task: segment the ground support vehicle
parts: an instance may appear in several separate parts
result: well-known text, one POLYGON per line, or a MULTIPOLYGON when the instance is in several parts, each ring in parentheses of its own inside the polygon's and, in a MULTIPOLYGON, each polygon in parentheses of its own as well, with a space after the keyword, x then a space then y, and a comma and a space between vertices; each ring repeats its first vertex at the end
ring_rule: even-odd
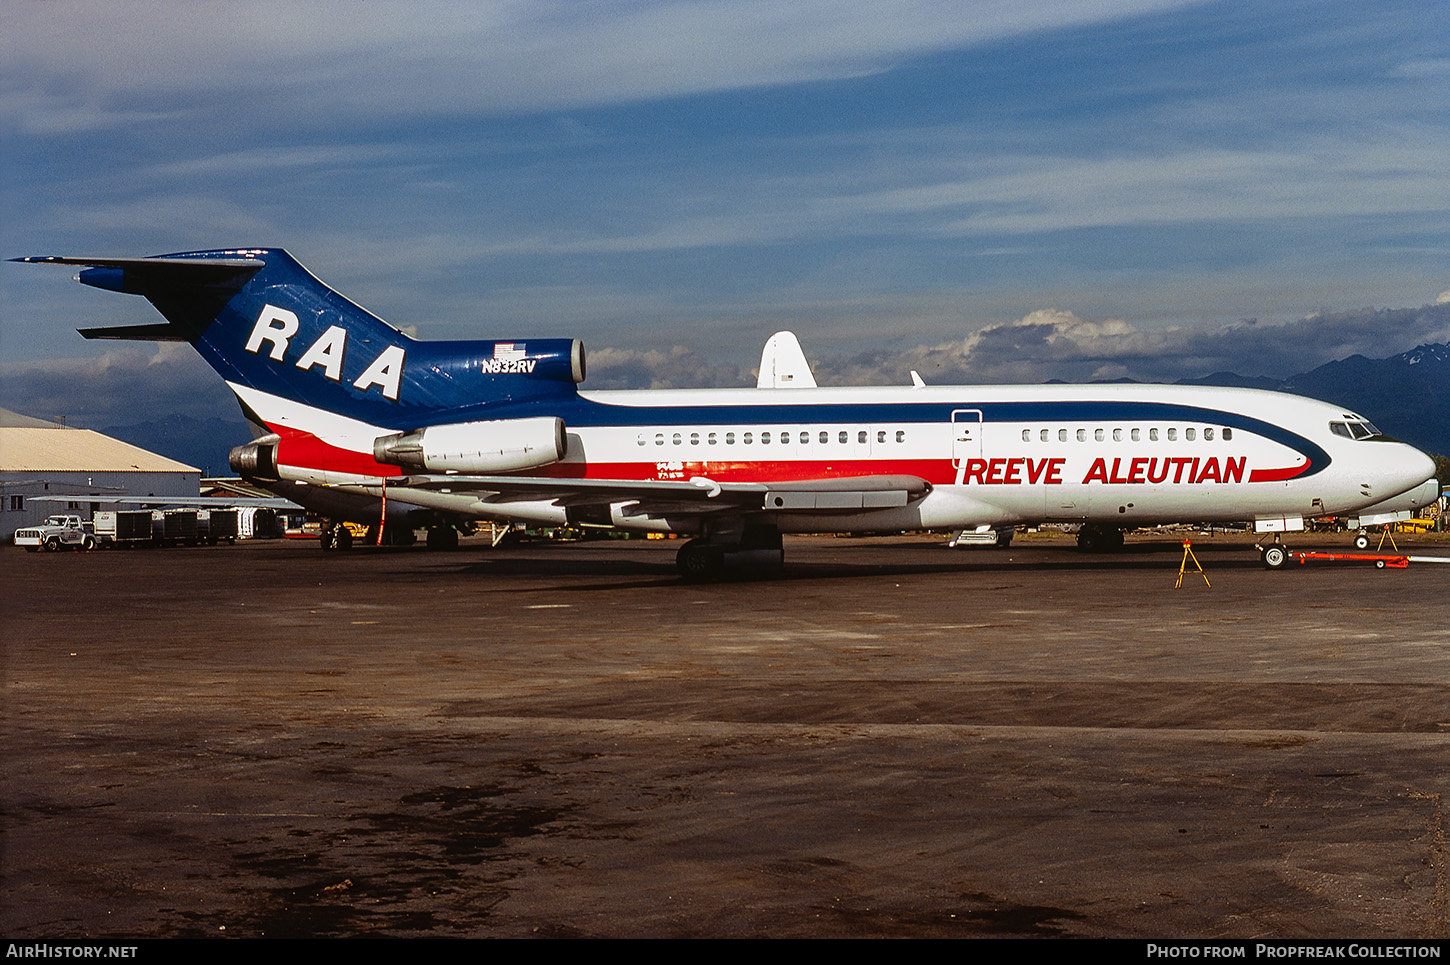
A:
POLYGON ((83 550, 91 550, 97 547, 97 537, 77 515, 57 515, 48 517, 40 526, 18 529, 14 535, 15 545, 24 547, 32 553, 43 549, 49 551, 58 551, 64 548, 83 550))

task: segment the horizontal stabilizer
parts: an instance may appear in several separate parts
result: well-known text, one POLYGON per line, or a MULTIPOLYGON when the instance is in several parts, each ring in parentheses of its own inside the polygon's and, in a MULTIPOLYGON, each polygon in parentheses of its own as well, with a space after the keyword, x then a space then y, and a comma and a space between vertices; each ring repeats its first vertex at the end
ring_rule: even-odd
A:
POLYGON ((194 341, 211 317, 266 264, 259 251, 239 250, 133 258, 36 256, 12 259, 24 263, 71 265, 83 267, 74 280, 91 287, 146 297, 171 320, 164 324, 87 328, 80 331, 84 338, 156 341, 194 341), (196 310, 168 311, 177 307, 196 310))
POLYGON ((187 336, 170 323, 156 323, 139 325, 99 327, 76 330, 86 339, 101 339, 151 341, 188 341, 187 336))

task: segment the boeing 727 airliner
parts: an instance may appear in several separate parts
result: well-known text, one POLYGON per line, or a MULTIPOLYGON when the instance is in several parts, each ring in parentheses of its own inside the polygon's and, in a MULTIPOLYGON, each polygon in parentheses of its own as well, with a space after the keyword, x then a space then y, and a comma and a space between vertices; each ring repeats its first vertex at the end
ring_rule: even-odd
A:
POLYGON ((253 428, 256 438, 232 451, 232 467, 246 478, 333 520, 429 527, 430 544, 456 542, 455 520, 487 519, 546 525, 587 524, 694 536, 677 554, 686 575, 707 577, 729 561, 781 562, 781 533, 950 529, 1056 522, 1082 523, 1084 544, 1120 545, 1122 528, 1181 521, 1253 521, 1260 532, 1302 529, 1304 518, 1422 500, 1434 468, 1426 454, 1384 437, 1363 417, 1326 403, 1264 391, 1159 385, 933 386, 817 388, 793 335, 772 338, 757 389, 584 392, 585 355, 578 339, 418 342, 340 296, 280 249, 228 249, 136 258, 37 257, 19 260, 84 266, 76 279, 93 287, 146 296, 167 321, 153 324, 81 330, 85 337, 187 341, 227 381, 253 428))

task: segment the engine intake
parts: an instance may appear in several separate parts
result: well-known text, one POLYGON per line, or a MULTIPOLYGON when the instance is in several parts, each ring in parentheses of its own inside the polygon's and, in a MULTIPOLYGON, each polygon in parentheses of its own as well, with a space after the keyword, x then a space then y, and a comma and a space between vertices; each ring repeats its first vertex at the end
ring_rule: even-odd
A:
POLYGON ((482 421, 435 426, 378 437, 373 445, 376 462, 401 466, 411 471, 483 473, 505 472, 537 468, 551 464, 563 458, 568 443, 563 420, 555 416, 518 419, 482 421))

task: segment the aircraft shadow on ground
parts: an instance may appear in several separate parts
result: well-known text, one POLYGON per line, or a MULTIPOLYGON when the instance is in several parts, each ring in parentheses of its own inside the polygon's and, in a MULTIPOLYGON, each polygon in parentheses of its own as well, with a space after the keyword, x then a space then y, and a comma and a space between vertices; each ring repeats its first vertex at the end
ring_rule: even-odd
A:
MULTIPOLYGON (((729 569, 708 584, 763 583, 915 576, 956 573, 964 575, 1096 571, 1175 573, 1181 560, 1180 543, 1131 546, 1118 554, 1085 554, 1073 559, 1032 559, 1035 553, 998 550, 939 552, 939 547, 921 546, 923 558, 930 554, 936 558, 917 561, 885 560, 791 560, 788 550, 785 566, 776 570, 729 569)), ((598 583, 568 584, 567 591, 639 589, 692 585, 677 573, 672 554, 660 553, 649 559, 592 558, 559 546, 556 552, 500 555, 449 562, 448 568, 457 573, 475 575, 481 579, 507 571, 508 575, 564 578, 600 576, 624 577, 598 583)), ((1251 546, 1213 546, 1213 569, 1258 569, 1262 566, 1251 546), (1226 559, 1227 552, 1235 552, 1242 558, 1226 559)), ((847 552, 867 556, 866 547, 852 546, 847 552)), ((891 553, 899 556, 903 549, 897 546, 891 553)), ((1195 555, 1203 551, 1195 544, 1195 555)))

